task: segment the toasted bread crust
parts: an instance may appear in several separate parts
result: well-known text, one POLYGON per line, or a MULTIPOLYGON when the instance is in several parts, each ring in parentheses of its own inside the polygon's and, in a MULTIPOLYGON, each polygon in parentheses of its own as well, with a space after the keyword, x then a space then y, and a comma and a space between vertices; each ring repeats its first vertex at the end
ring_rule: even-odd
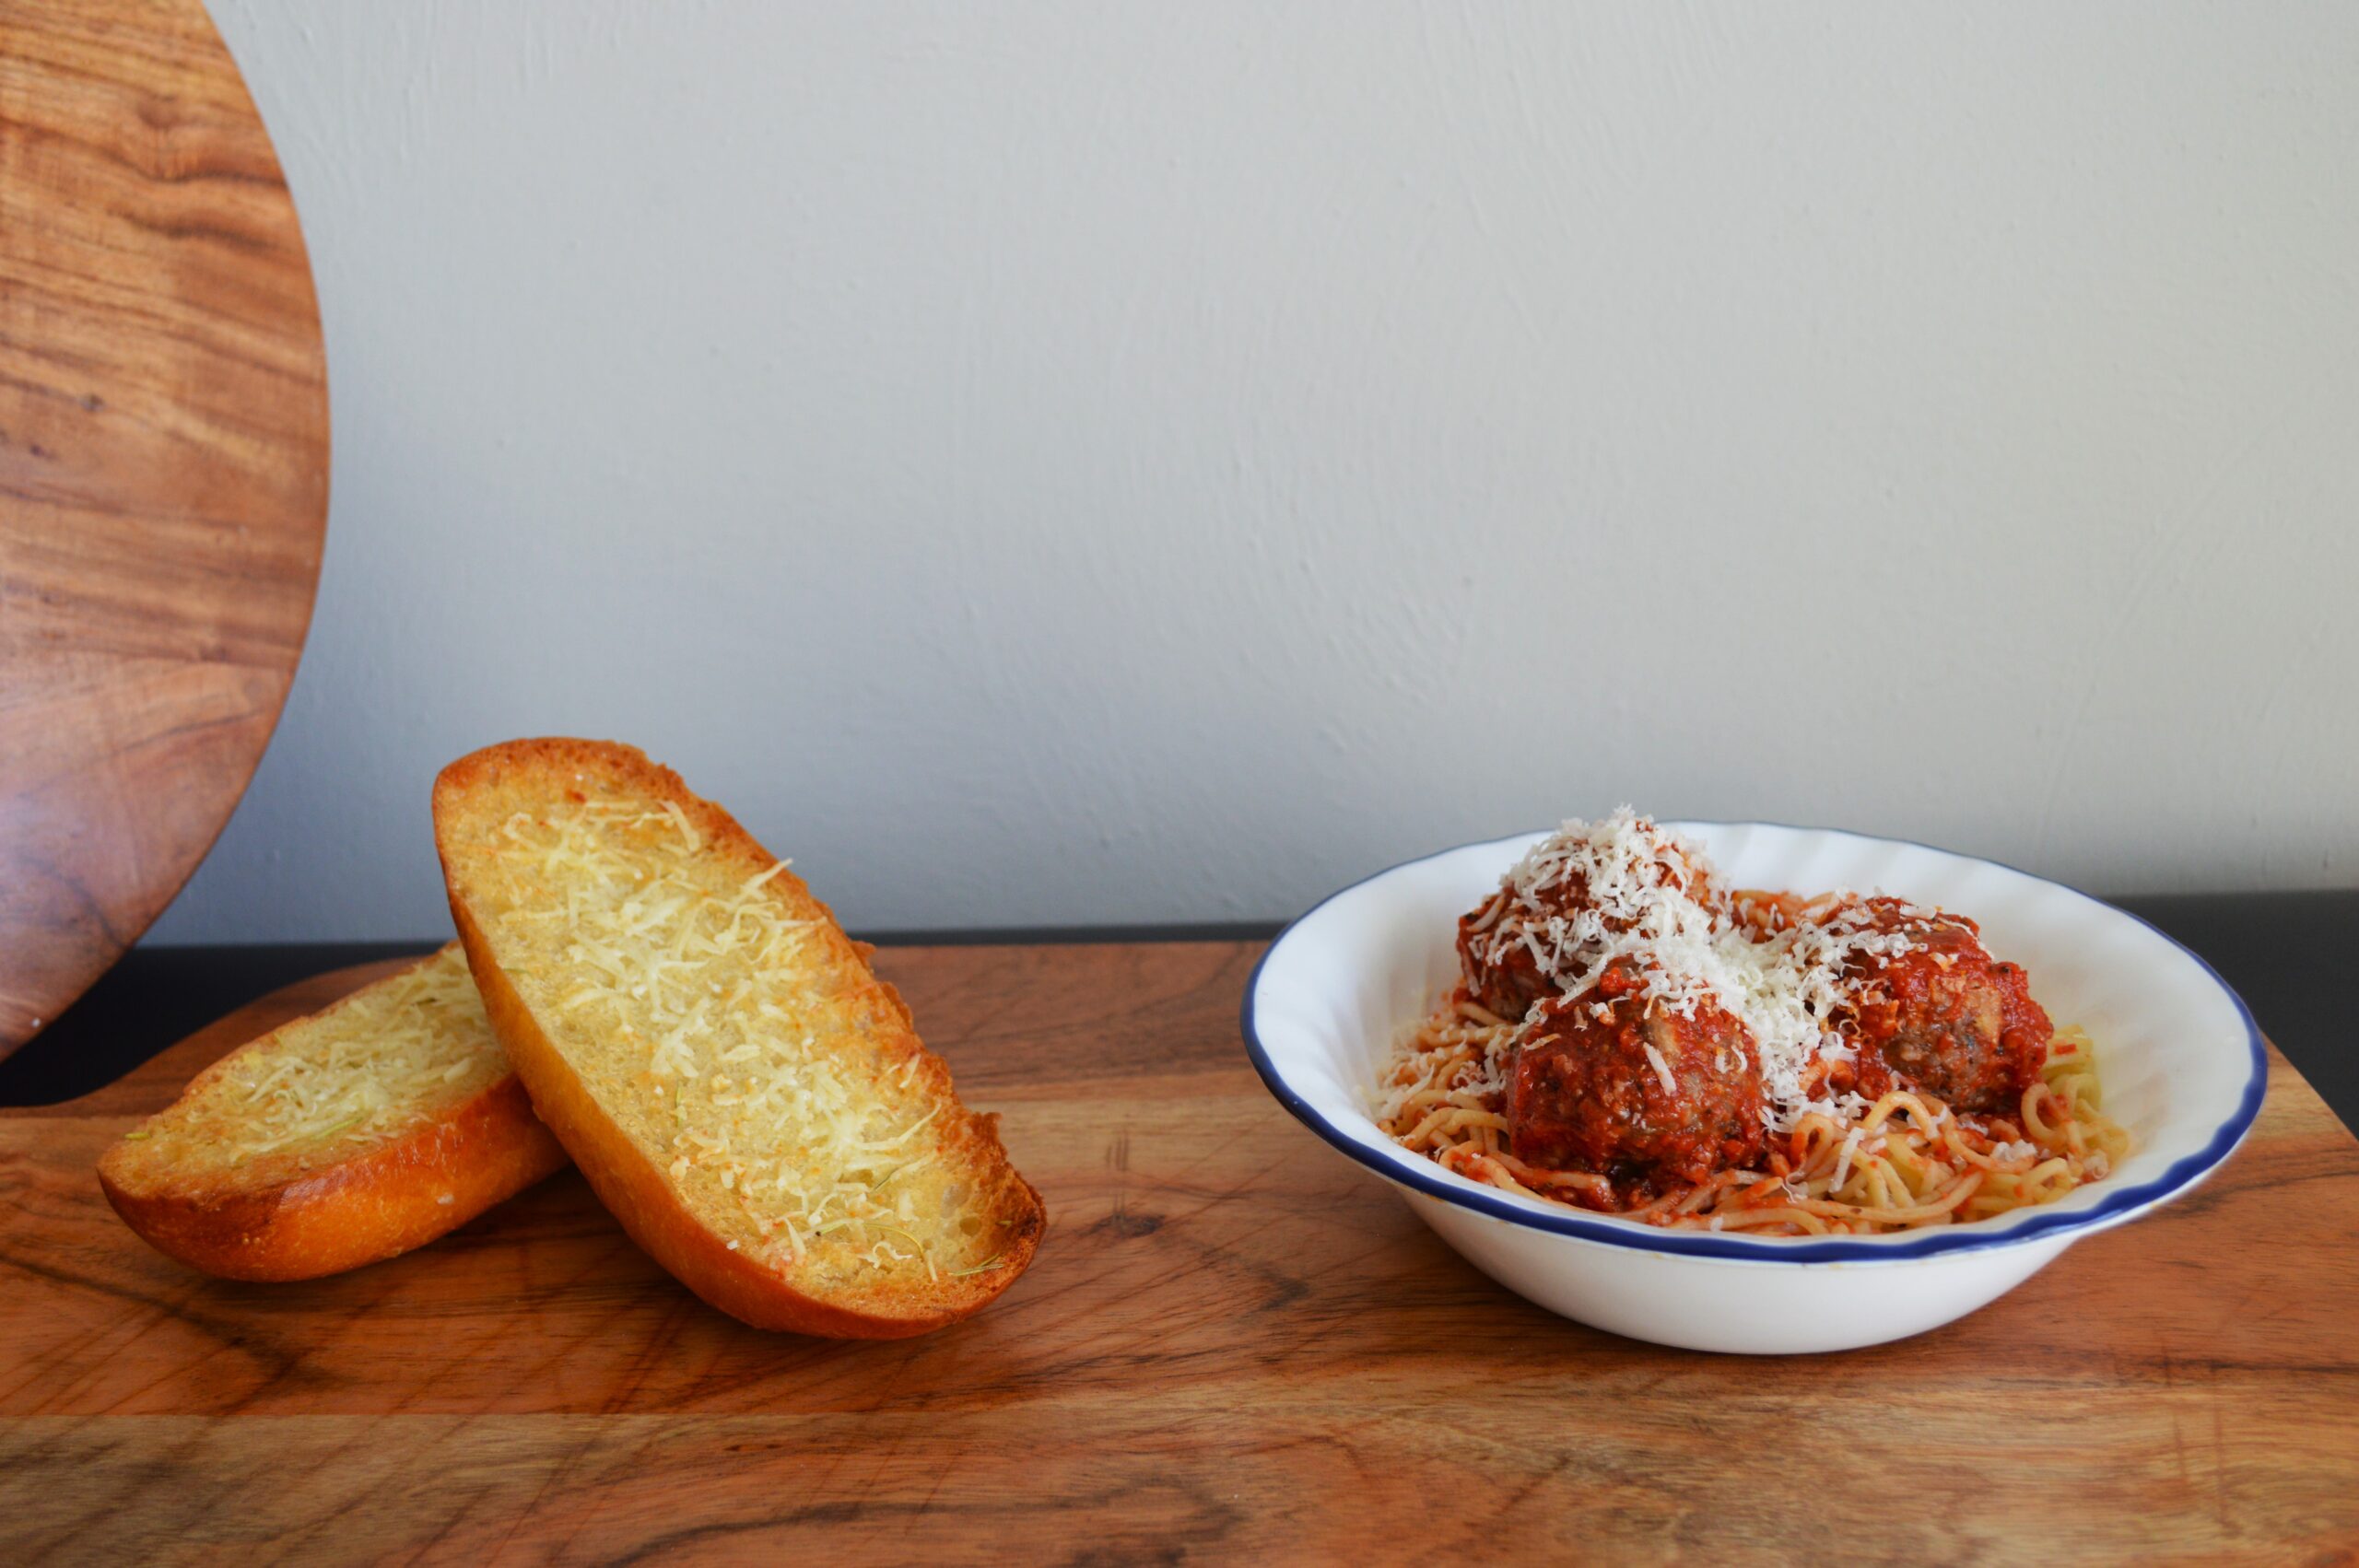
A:
MULTIPOLYGON (((709 1304, 754 1327, 837 1338, 886 1339, 923 1334, 970 1315, 996 1297, 1028 1267, 1047 1223, 1039 1193, 1009 1166, 994 1117, 959 1111, 940 1140, 995 1174, 991 1218, 1002 1231, 1002 1252, 993 1266, 972 1275, 820 1297, 781 1269, 731 1246, 696 1214, 672 1181, 604 1108, 509 979, 468 903, 450 827, 471 792, 537 774, 558 787, 583 773, 675 803, 704 834, 705 853, 726 856, 750 875, 779 864, 724 809, 691 792, 674 771, 619 743, 556 738, 507 743, 463 757, 443 769, 433 790, 437 834, 456 926, 492 1026, 532 1096, 534 1106, 609 1210, 640 1246, 709 1304)), ((779 871, 772 885, 813 920, 827 963, 879 1017, 905 1035, 921 1071, 955 1106, 947 1068, 909 1033, 910 1010, 890 986, 874 978, 862 950, 792 872, 779 871)))
MULTIPOLYGON (((559 1169, 567 1163, 563 1148, 534 1114, 525 1088, 511 1071, 445 1114, 355 1157, 281 1180, 201 1182, 146 1179, 133 1168, 127 1141, 111 1146, 97 1169, 105 1197, 129 1227, 158 1250, 203 1271, 245 1281, 289 1281, 322 1277, 387 1259, 432 1241, 559 1169)), ((202 1095, 227 1070, 236 1052, 193 1079, 181 1101, 202 1095)), ((240 1048, 241 1053, 264 1047, 275 1032, 240 1048)))

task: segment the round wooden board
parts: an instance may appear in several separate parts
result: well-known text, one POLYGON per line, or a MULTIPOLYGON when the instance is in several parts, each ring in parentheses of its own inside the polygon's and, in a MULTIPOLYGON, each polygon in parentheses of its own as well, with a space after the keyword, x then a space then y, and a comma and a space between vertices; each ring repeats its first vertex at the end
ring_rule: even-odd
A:
POLYGON ((324 536, 328 478, 327 388, 318 311, 296 215, 268 137, 232 60, 196 0, 53 0, 0 8, 0 1056, 15 1049, 73 1000, 143 932, 194 871, 243 792, 279 715, 308 628, 324 536))

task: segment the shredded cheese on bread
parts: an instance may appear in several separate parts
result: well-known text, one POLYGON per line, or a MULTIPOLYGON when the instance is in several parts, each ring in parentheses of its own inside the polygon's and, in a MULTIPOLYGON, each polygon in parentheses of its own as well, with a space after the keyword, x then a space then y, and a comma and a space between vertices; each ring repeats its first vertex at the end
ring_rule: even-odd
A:
POLYGON ((210 1273, 250 1281, 308 1280, 384 1260, 435 1240, 565 1165, 565 1153, 538 1117, 490 1024, 460 944, 454 944, 248 1043, 200 1072, 171 1105, 126 1132, 99 1160, 100 1187, 124 1223, 161 1253, 210 1273))
POLYGON ((783 861, 722 851, 677 799, 593 770, 564 777, 561 790, 512 782, 437 808, 452 888, 523 1006, 598 1106, 725 1249, 793 1275, 799 1289, 858 1291, 936 1283, 991 1271, 1015 1250, 997 1186, 1021 1179, 987 1161, 945 1071, 918 1042, 896 997, 877 981, 783 861))
POLYGON ((127 1173, 170 1170, 179 1176, 280 1177, 333 1165, 439 1119, 509 1074, 509 1062, 492 1034, 461 949, 453 942, 426 962, 358 991, 336 1005, 292 1023, 224 1059, 194 1084, 190 1094, 135 1131, 123 1156, 127 1173))

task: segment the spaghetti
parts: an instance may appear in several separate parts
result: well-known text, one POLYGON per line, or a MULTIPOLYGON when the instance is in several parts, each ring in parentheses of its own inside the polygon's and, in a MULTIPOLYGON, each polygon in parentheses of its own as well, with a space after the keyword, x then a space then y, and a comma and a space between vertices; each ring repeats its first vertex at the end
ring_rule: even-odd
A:
POLYGON ((1534 850, 1460 927, 1465 975, 1434 1012, 1405 1030, 1382 1074, 1378 1120, 1395 1140, 1463 1176, 1540 1199, 1669 1227, 1794 1235, 1884 1232, 1978 1220, 2052 1199, 2110 1173, 2130 1150, 2129 1134, 2103 1114, 2091 1041, 2078 1027, 2051 1028, 2016 968, 1989 957, 1971 921, 1894 900, 1718 893, 1701 853, 1625 810, 1599 824, 1572 823, 1534 850))

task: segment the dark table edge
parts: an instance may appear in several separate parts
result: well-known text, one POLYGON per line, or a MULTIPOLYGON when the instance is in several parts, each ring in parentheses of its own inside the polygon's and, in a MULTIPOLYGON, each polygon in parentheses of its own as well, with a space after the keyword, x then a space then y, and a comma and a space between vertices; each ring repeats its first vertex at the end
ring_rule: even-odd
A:
MULTIPOLYGON (((39 1036, 0 1063, 0 1107, 46 1106, 78 1097, 121 1077, 174 1043, 264 994, 322 972, 429 952, 447 937, 393 942, 138 947, 39 1036)), ((2359 890, 2313 892, 2121 896, 2109 901, 2152 923, 2202 955, 2244 996, 2273 1041, 2348 1128, 2359 1124, 2359 1052, 2353 1052, 2338 981, 2359 942, 2359 890)), ((852 933, 881 947, 1109 944, 1263 942, 1276 935, 1285 921, 1262 920, 1210 923, 874 930, 852 933)))
MULTIPOLYGON (((82 998, 12 1056, 0 1059, 0 1108, 44 1106, 80 1097, 126 1074, 165 1049, 254 1000, 311 977, 359 965, 423 955, 450 939, 421 937, 401 941, 229 944, 145 944, 132 950, 82 998)), ((855 930, 852 936, 880 947, 1056 945, 1267 942, 1285 922, 1265 921, 1146 925, 855 930)))

